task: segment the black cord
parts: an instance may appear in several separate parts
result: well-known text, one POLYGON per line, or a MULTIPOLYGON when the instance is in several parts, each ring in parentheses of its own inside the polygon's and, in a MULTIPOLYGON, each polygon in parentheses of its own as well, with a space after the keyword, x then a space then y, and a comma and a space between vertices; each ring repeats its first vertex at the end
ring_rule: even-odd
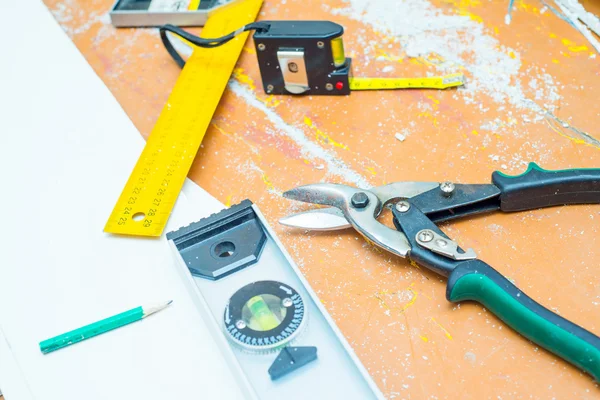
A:
POLYGON ((164 25, 159 28, 161 39, 167 51, 175 61, 182 69, 185 64, 185 61, 173 46, 167 35, 167 31, 177 35, 185 39, 194 45, 205 48, 212 48, 220 46, 228 42, 241 33, 252 30, 263 32, 268 30, 270 25, 267 23, 256 22, 244 26, 241 28, 224 36, 217 38, 201 38, 186 31, 176 26, 170 24, 164 25))

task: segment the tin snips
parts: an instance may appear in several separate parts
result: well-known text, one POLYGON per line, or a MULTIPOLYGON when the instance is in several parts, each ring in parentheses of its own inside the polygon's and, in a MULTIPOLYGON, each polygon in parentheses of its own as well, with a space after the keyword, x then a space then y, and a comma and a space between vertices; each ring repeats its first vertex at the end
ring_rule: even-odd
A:
POLYGON ((600 169, 577 169, 557 171, 546 171, 532 162, 523 174, 512 177, 499 172, 492 173, 492 184, 463 184, 423 182, 398 182, 366 190, 338 184, 315 184, 297 187, 282 194, 288 199, 329 206, 289 216, 279 222, 285 225, 312 230, 333 230, 352 227, 372 243, 398 256, 410 259, 448 278, 446 296, 450 302, 473 300, 481 304, 522 335, 587 372, 600 382, 600 337, 552 312, 529 297, 496 270, 478 258, 473 249, 464 250, 435 225, 440 222, 486 212, 499 211, 508 212, 571 204, 600 203, 600 169), (377 219, 386 205, 393 213, 395 230, 381 223, 377 219))

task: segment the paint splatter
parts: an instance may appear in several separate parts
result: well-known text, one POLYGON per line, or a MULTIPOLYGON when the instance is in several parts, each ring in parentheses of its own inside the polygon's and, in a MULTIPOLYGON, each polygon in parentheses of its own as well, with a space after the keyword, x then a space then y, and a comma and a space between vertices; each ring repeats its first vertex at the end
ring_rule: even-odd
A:
POLYGON ((453 340, 453 338, 447 329, 438 322, 437 321, 435 318, 431 317, 430 320, 432 322, 442 330, 444 334, 448 339, 453 340))
MULTIPOLYGON (((432 56, 436 60, 427 64, 442 74, 464 70, 467 76, 467 86, 457 91, 457 95, 462 97, 467 104, 480 104, 482 94, 486 95, 499 104, 508 103, 518 109, 535 113, 544 108, 527 98, 523 90, 522 79, 529 79, 529 75, 521 71, 521 61, 519 53, 514 49, 502 45, 497 38, 490 34, 481 21, 468 15, 458 9, 458 15, 449 15, 426 0, 407 0, 400 2, 375 2, 368 0, 348 0, 349 7, 330 10, 334 14, 341 14, 370 25, 375 30, 385 35, 397 38, 392 45, 398 47, 396 51, 417 60, 429 60, 432 56)), ((557 82, 550 82, 548 91, 556 93, 557 82)), ((559 99, 555 98, 543 100, 553 106, 559 99)))
POLYGON ((233 75, 233 77, 236 79, 240 82, 248 86, 251 90, 255 90, 256 88, 254 81, 249 75, 245 74, 243 68, 234 68, 233 75))
POLYGON ((512 18, 512 11, 514 3, 514 0, 510 0, 508 6, 507 15, 506 13, 505 19, 504 21, 506 25, 510 25, 512 18))
POLYGON ((476 360, 476 354, 475 354, 472 352, 466 352, 464 355, 464 359, 472 364, 475 364, 476 360))
POLYGON ((596 18, 587 19, 587 13, 579 3, 572 1, 564 1, 556 0, 556 3, 566 18, 574 28, 578 30, 600 54, 600 43, 593 33, 600 34, 600 21, 596 18), (574 8, 575 4, 579 6, 583 12, 582 14, 578 8, 574 8), (587 25, 586 25, 579 20, 582 19, 587 25))
POLYGON ((311 161, 316 159, 322 160, 327 167, 329 173, 343 179, 347 182, 366 189, 373 187, 364 177, 353 170, 342 161, 336 158, 335 154, 321 147, 316 143, 307 138, 304 131, 287 123, 272 109, 268 107, 260 100, 255 95, 250 89, 235 80, 229 81, 229 89, 237 96, 244 100, 248 105, 261 111, 274 126, 274 130, 267 130, 267 132, 276 135, 282 135, 292 140, 302 151, 303 157, 311 161))
POLYGON ((320 130, 312 121, 309 117, 304 117, 304 122, 307 126, 315 131, 316 135, 316 140, 321 143, 330 145, 347 150, 348 146, 345 145, 334 140, 327 134, 320 130))
POLYGON ((395 311, 401 314, 414 305, 418 296, 418 292, 414 288, 414 281, 407 289, 390 292, 383 290, 375 293, 375 298, 379 300, 380 305, 386 309, 386 312, 395 311), (396 305, 397 303, 401 304, 396 305))

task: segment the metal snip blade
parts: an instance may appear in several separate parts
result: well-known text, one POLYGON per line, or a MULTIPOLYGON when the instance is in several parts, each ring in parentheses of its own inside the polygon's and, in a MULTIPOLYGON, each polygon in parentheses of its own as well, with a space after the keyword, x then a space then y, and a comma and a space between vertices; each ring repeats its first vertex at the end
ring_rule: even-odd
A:
MULTIPOLYGON (((348 223, 369 241, 385 250, 405 258, 410 250, 410 245, 404 234, 377 221, 378 217, 382 210, 383 204, 380 198, 372 192, 337 184, 313 184, 299 187, 284 193, 283 196, 290 199, 316 204, 333 206, 340 209, 348 223), (358 194, 368 198, 360 207, 352 205, 352 197, 358 194)), ((298 218, 306 218, 306 214, 295 217, 298 218)))
POLYGON ((297 187, 283 193, 283 197, 293 200, 315 204, 333 206, 333 207, 342 208, 346 205, 354 193, 358 192, 361 190, 344 185, 324 183, 316 183, 297 187))
POLYGON ((279 223, 286 226, 311 230, 324 231, 344 229, 351 227, 350 223, 346 219, 342 211, 336 208, 331 207, 329 208, 324 208, 311 210, 287 216, 279 220, 279 223))
MULTIPOLYGON (((287 226, 306 229, 323 231, 344 229, 351 226, 340 209, 332 207, 312 210, 291 215, 280 219, 280 223, 287 226)), ((343 189, 340 185, 322 184, 314 184, 299 187, 286 192, 282 196, 293 200, 326 205, 335 205, 339 200, 339 191, 343 189)), ((380 200, 384 204, 406 198, 412 197, 437 187, 439 183, 429 182, 398 182, 370 189, 380 200)), ((346 190, 343 190, 346 198, 352 194, 346 190)), ((374 215, 376 219, 381 209, 374 215)), ((350 189, 355 192, 361 189, 350 189)))

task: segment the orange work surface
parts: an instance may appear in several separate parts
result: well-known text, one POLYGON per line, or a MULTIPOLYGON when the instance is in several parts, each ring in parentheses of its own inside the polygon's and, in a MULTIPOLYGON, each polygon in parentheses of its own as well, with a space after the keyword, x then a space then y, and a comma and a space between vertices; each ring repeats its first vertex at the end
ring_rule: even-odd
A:
MULTIPOLYGON (((474 303, 452 304, 445 300, 445 280, 427 270, 370 245, 353 230, 315 233, 281 227, 277 219, 310 206, 285 200, 281 192, 299 185, 317 182, 336 182, 368 187, 396 181, 451 181, 459 183, 489 183, 493 170, 515 175, 524 171, 530 160, 547 169, 600 167, 600 55, 580 32, 555 13, 557 5, 534 0, 516 0, 511 11, 507 1, 467 0, 343 1, 265 0, 259 19, 327 19, 343 24, 346 54, 353 58, 354 76, 412 77, 464 72, 468 83, 461 89, 355 92, 348 96, 275 96, 264 94, 253 44, 250 38, 197 156, 189 177, 227 206, 248 198, 259 206, 386 397, 390 399, 492 398, 579 399, 600 398, 600 390, 591 377, 520 336, 482 307, 474 303)), ((496 213, 444 224, 441 228, 464 248, 473 248, 479 257, 503 273, 531 297, 562 316, 600 336, 600 205, 558 207, 510 214, 496 213)), ((145 137, 149 134, 180 72, 163 47, 156 29, 114 29, 107 14, 114 0, 45 0, 46 4, 145 137)), ((599 11, 598 4, 585 2, 587 9, 599 11)), ((46 63, 60 60, 40 60, 40 69, 46 63)))

